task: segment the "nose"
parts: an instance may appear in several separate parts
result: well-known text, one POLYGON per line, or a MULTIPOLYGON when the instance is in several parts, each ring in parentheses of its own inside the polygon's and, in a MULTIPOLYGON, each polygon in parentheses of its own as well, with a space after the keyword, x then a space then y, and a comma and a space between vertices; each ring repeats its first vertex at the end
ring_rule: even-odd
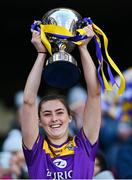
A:
POLYGON ((56 122, 57 120, 57 116, 54 112, 52 115, 52 122, 56 122))

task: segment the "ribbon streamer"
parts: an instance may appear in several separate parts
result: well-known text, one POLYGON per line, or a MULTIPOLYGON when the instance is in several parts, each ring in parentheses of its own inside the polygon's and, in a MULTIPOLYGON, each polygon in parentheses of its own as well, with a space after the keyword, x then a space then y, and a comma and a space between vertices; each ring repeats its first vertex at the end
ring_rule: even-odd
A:
MULTIPOLYGON (((96 50, 96 54, 98 61, 99 64, 98 69, 98 77, 101 84, 102 89, 103 93, 105 91, 112 91, 115 84, 118 88, 118 95, 122 94, 124 92, 125 88, 125 79, 123 75, 108 53, 108 39, 105 34, 98 26, 94 24, 90 18, 83 18, 83 22, 84 26, 88 26, 86 25, 91 24, 95 33, 95 36, 93 37, 95 44, 96 50), (111 65, 113 69, 117 72, 120 77, 121 81, 120 80, 120 85, 117 84, 111 70, 110 65, 111 65), (99 36, 102 36, 103 38, 105 52, 108 62, 104 59, 102 53, 101 48, 101 42, 99 36), (110 80, 108 81, 105 75, 104 70, 104 63, 106 63, 107 67, 107 72, 110 80)), ((46 36, 46 33, 51 34, 52 34, 52 36, 62 39, 66 39, 78 45, 80 45, 84 39, 88 38, 88 37, 84 29, 77 29, 78 35, 74 36, 70 31, 65 28, 61 26, 50 24, 43 25, 41 22, 42 21, 36 21, 31 25, 31 29, 34 30, 39 31, 41 34, 41 39, 43 43, 47 49, 50 54, 52 55, 52 51, 50 42, 49 41, 46 36)))

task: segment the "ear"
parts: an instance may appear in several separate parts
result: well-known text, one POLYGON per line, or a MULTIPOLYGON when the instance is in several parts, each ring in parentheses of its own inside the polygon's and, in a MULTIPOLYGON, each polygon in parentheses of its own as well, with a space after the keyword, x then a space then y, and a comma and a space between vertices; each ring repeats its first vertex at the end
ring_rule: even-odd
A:
POLYGON ((42 127, 42 124, 40 119, 38 119, 39 123, 39 126, 42 127))

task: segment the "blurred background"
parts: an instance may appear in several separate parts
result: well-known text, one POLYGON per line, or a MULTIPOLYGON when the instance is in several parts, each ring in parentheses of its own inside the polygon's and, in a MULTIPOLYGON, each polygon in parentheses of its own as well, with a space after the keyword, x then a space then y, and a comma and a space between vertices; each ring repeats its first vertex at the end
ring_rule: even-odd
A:
MULTIPOLYGON (((120 98, 116 97, 114 93, 112 94, 102 95, 103 102, 102 109, 103 111, 108 112, 109 111, 112 118, 116 119, 121 117, 122 113, 120 107, 131 110, 132 109, 131 102, 131 92, 132 88, 131 83, 132 79, 131 66, 132 68, 131 53, 131 44, 132 40, 131 31, 132 13, 130 0, 123 1, 115 0, 117 1, 109 0, 108 1, 102 0, 98 1, 92 0, 93 1, 79 0, 50 0, 46 1, 38 0, 37 1, 31 0, 16 1, 16 0, 9 1, 5 0, 6 1, 0 1, 1 23, 1 40, 0 81, 1 82, 0 89, 0 131, 1 145, 0 147, 2 151, 2 146, 4 141, 8 135, 8 132, 14 127, 16 127, 16 122, 14 126, 14 120, 16 116, 16 111, 18 107, 16 100, 16 95, 19 91, 23 90, 26 80, 28 74, 35 60, 37 54, 31 42, 31 33, 30 28, 32 23, 36 20, 40 20, 45 13, 51 9, 61 7, 65 7, 74 9, 82 15, 82 17, 91 17, 92 21, 103 30, 103 32, 107 35, 109 43, 108 46, 108 50, 109 54, 122 72, 123 72, 128 80, 129 94, 128 92, 120 98), (126 108, 124 104, 124 99, 129 101, 126 108), (126 73, 128 69, 130 73, 126 73)), ((77 59, 79 58, 78 54, 73 49, 72 55, 77 59)), ((39 92, 40 98, 43 94, 43 82, 39 92)), ((80 84, 85 90, 85 85, 82 77, 80 84)), ((102 148, 104 151, 106 147, 102 144, 102 148)), ((94 49, 92 49, 93 56, 95 55, 94 49)), ((116 74, 113 70, 113 74, 116 75, 116 74)), ((125 116, 125 121, 127 119, 125 116)), ((112 166, 110 163, 110 168, 112 166)), ((101 138, 103 135, 103 131, 101 138)))

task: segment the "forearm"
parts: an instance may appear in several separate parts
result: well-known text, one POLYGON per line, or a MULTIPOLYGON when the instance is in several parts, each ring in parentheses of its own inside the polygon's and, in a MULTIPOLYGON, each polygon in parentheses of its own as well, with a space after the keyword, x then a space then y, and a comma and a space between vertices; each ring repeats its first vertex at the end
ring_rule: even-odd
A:
POLYGON ((41 80, 42 73, 45 60, 46 54, 39 53, 41 54, 38 54, 37 58, 28 77, 25 88, 24 93, 24 101, 33 104, 36 99, 37 95, 41 80))
POLYGON ((90 55, 88 49, 87 51, 87 47, 82 46, 84 47, 79 47, 81 61, 83 68, 84 75, 88 91, 91 94, 89 95, 93 95, 93 96, 97 94, 100 94, 100 86, 97 76, 97 71, 94 63, 90 55))
POLYGON ((88 38, 81 42, 83 43, 79 46, 79 48, 81 61, 83 69, 84 76, 86 83, 87 87, 87 91, 88 97, 85 105, 83 117, 83 127, 85 134, 91 143, 92 144, 94 144, 97 140, 99 135, 99 131, 101 122, 101 104, 100 99, 101 93, 100 84, 98 80, 96 68, 94 63, 91 57, 87 48, 90 41, 94 35, 94 33, 91 25, 87 25, 89 26, 85 27, 85 31, 87 32, 88 38))
POLYGON ((87 87, 88 95, 88 99, 86 102, 83 119, 83 128, 86 135, 91 143, 92 144, 93 144, 97 141, 99 134, 100 125, 101 121, 101 117, 100 100, 100 85, 97 77, 96 68, 90 55, 86 47, 81 47, 83 48, 79 48, 80 52, 81 60, 82 64, 87 87))

